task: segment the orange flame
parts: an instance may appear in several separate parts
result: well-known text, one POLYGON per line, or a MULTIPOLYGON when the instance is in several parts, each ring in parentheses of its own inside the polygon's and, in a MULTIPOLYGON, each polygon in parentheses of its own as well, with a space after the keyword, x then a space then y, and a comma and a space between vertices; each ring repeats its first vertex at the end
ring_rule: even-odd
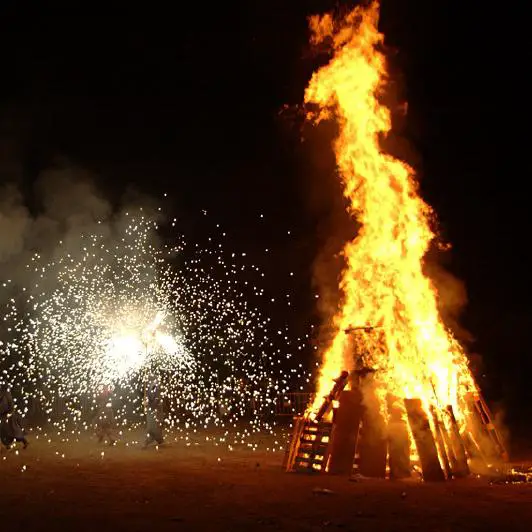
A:
POLYGON ((382 393, 404 398, 421 398, 427 409, 430 404, 440 408, 451 404, 460 419, 465 413, 464 393, 477 391, 463 348, 443 324, 439 314, 435 288, 423 271, 423 259, 435 235, 430 226, 431 208, 419 197, 414 172, 407 164, 380 150, 380 139, 388 134, 391 128, 390 110, 378 101, 387 78, 387 62, 380 48, 384 38, 377 28, 380 5, 375 1, 367 8, 357 7, 338 23, 329 15, 311 17, 310 23, 313 43, 330 40, 334 52, 330 62, 314 73, 305 94, 305 103, 317 104, 318 111, 309 113, 309 118, 316 122, 334 117, 339 125, 339 134, 333 146, 350 213, 360 226, 357 236, 344 247, 345 266, 340 283, 344 298, 333 320, 334 335, 331 343, 323 354, 315 407, 328 391, 334 378, 344 369, 353 370, 358 364, 376 369, 382 393), (346 335, 346 329, 363 328, 346 335))

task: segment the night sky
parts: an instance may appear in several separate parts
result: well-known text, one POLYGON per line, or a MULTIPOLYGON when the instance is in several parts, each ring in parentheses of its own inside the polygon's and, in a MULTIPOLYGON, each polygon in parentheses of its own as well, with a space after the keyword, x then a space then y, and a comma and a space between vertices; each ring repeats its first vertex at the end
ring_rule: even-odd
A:
MULTIPOLYGON (((271 291, 285 289, 284 270, 295 269, 298 279, 292 286, 302 322, 312 315, 311 265, 327 234, 338 191, 332 185, 332 156, 327 136, 306 131, 298 108, 311 72, 325 60, 309 50, 306 16, 354 2, 272 0, 252 2, 196 3, 173 13, 169 7, 161 10, 151 3, 134 8, 100 10, 94 5, 65 9, 48 2, 38 9, 29 2, 2 2, 0 9, 0 47, 2 71, 0 87, 0 175, 7 180, 14 165, 23 169, 18 178, 29 205, 38 210, 38 199, 32 193, 32 183, 59 155, 93 172, 108 196, 116 202, 130 186, 155 197, 167 192, 175 212, 200 232, 202 209, 229 231, 236 247, 251 251, 268 246, 271 291)), ((527 69, 531 58, 522 13, 489 9, 481 2, 382 0, 381 28, 386 36, 397 94, 409 103, 407 119, 398 124, 396 140, 402 154, 418 169, 422 193, 438 214, 442 236, 454 246, 445 259, 446 268, 466 283, 469 301, 461 321, 475 339, 469 349, 483 356, 479 376, 487 398, 503 407, 516 435, 531 415, 529 382, 532 371, 529 333, 532 329, 529 199, 526 189, 529 173, 527 69)))

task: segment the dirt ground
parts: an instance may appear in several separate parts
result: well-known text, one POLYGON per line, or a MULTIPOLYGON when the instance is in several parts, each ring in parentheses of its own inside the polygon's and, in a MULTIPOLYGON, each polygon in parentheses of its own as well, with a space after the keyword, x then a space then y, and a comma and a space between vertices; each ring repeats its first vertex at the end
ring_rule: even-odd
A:
POLYGON ((212 434, 197 434, 187 440, 182 436, 171 437, 162 448, 142 450, 136 442, 141 434, 127 434, 116 447, 106 447, 86 436, 76 442, 44 441, 32 435, 28 450, 14 449, 3 453, 0 460, 0 530, 111 531, 274 531, 384 531, 407 530, 442 531, 532 530, 532 484, 492 484, 485 479, 471 479, 434 484, 406 481, 350 480, 346 478, 285 473, 281 467, 283 452, 279 445, 281 435, 254 437, 255 451, 238 444, 229 450, 226 442, 215 445, 212 434))

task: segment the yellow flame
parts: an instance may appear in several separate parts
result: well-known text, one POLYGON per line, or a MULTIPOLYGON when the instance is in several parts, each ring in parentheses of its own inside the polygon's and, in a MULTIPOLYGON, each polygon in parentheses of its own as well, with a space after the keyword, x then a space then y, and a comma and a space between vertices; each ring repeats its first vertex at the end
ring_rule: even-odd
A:
POLYGON ((382 151, 380 141, 391 129, 390 110, 379 101, 387 78, 387 61, 379 48, 384 39, 378 28, 379 2, 374 2, 367 8, 356 8, 339 22, 328 15, 312 17, 310 23, 314 44, 329 40, 334 51, 330 62, 315 72, 305 92, 305 103, 317 105, 317 112, 309 112, 309 118, 316 122, 333 117, 338 121, 339 133, 334 145, 337 163, 350 213, 360 226, 356 237, 344 246, 345 266, 340 283, 344 298, 333 320, 334 336, 323 354, 315 404, 330 390, 331 382, 343 369, 352 370, 357 362, 375 369, 385 392, 401 398, 420 398, 425 403, 441 407, 452 404, 458 417, 464 410, 462 400, 466 390, 476 390, 463 349, 444 325, 439 315, 436 289, 423 271, 423 259, 435 235, 430 226, 431 208, 420 198, 414 172, 407 164, 382 151), (347 328, 363 328, 346 335, 347 328))

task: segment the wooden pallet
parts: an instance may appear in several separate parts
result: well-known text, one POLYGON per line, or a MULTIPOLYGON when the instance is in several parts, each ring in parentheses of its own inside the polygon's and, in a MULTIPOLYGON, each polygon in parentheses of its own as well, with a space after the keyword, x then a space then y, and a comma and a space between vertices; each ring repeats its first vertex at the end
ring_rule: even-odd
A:
POLYGON ((307 418, 295 418, 292 441, 285 459, 285 470, 293 472, 297 472, 314 473, 324 471, 325 469, 329 445, 333 424, 330 422, 322 422, 316 423, 307 418))

